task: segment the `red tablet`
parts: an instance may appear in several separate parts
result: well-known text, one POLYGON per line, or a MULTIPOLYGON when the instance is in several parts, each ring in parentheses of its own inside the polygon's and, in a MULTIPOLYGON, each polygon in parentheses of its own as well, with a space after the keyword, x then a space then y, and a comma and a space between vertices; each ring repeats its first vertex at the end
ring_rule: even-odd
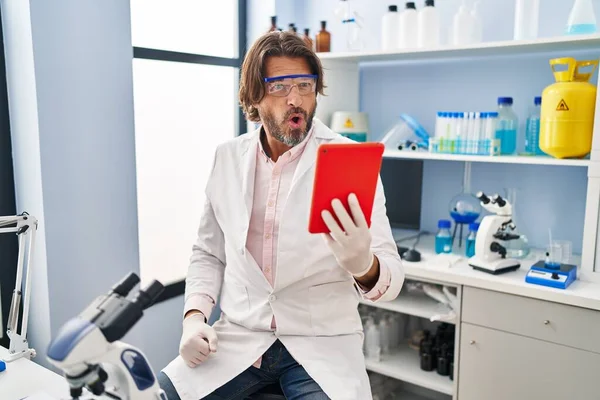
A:
POLYGON ((326 209, 330 211, 338 223, 335 213, 332 208, 331 203, 333 199, 338 198, 344 205, 348 213, 352 216, 348 206, 348 196, 352 193, 356 194, 367 222, 370 228, 372 210, 384 149, 383 143, 369 142, 365 143, 336 143, 320 145, 318 149, 309 223, 308 229, 310 233, 330 233, 321 216, 321 212, 326 209))

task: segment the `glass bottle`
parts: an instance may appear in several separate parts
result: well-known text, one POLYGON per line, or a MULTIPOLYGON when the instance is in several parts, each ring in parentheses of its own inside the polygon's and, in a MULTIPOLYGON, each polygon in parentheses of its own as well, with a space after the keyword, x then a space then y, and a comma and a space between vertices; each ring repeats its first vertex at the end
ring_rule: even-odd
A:
POLYGON ((280 30, 277 27, 277 16, 271 16, 271 25, 268 31, 268 32, 272 32, 280 30))
POLYGON ((498 97, 498 116, 495 137, 500 140, 500 154, 513 154, 516 150, 518 119, 512 107, 513 101, 513 97, 498 97))
POLYGON ((326 21, 321 21, 321 30, 317 33, 316 38, 316 52, 330 52, 330 47, 331 35, 326 29, 326 21))
POLYGON ((540 123, 541 107, 541 97, 539 96, 534 98, 534 107, 530 112, 526 122, 525 149, 526 153, 533 155, 544 155, 545 153, 540 149, 539 144, 540 123))
POLYGON ((503 243, 507 252, 506 257, 520 259, 527 257, 529 255, 530 249, 527 236, 522 233, 528 229, 519 222, 521 222, 517 214, 516 199, 518 190, 515 188, 505 188, 505 199, 512 205, 512 216, 511 218, 516 227, 515 231, 510 231, 507 233, 512 233, 518 235, 519 239, 508 240, 503 243))
POLYGON ((303 39, 306 44, 309 48, 313 49, 313 42, 311 38, 310 39, 309 28, 305 28, 304 31, 304 35, 303 39))
POLYGON ((297 28, 296 28, 294 23, 290 23, 288 26, 288 31, 291 32, 295 33, 297 32, 297 28))
POLYGON ((435 238, 435 250, 437 254, 444 253, 451 253, 452 249, 452 236, 450 232, 451 223, 449 220, 441 219, 438 222, 438 226, 439 230, 435 238))
POLYGON ((479 227, 479 223, 473 223, 469 224, 469 233, 466 240, 466 249, 465 253, 466 257, 473 257, 475 254, 475 245, 477 232, 479 227))

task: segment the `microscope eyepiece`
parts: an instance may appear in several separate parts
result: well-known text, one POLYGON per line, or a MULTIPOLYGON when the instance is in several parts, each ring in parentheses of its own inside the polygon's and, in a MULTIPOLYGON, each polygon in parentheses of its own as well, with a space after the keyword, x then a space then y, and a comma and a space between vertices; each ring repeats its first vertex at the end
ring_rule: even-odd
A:
POLYGON ((490 201, 489 197, 484 193, 481 191, 477 193, 476 196, 483 204, 488 204, 490 201))
POLYGON ((123 297, 127 297, 130 291, 140 282, 140 278, 134 273, 132 272, 124 278, 119 282, 112 287, 112 292, 117 294, 123 297))
POLYGON ((506 202, 502 197, 497 194, 496 193, 493 197, 493 202, 499 206, 500 207, 504 207, 506 204, 506 202))
POLYGON ((133 303, 139 305, 142 309, 146 309, 150 307, 157 299, 164 290, 164 286, 157 280, 153 280, 144 290, 140 290, 133 301, 133 303))

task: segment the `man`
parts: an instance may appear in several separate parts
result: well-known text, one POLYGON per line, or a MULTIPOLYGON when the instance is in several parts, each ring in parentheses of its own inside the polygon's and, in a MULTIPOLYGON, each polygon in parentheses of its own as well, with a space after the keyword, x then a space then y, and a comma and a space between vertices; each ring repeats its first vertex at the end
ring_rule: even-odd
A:
POLYGON ((183 400, 244 399, 268 385, 278 382, 287 399, 297 400, 346 399, 370 399, 371 395, 362 352, 363 333, 357 307, 359 296, 374 301, 391 301, 398 295, 405 278, 386 214, 383 187, 378 183, 370 230, 355 196, 349 198, 350 214, 337 199, 331 204, 341 225, 326 210, 322 215, 331 233, 327 235, 312 235, 307 230, 317 148, 322 143, 351 142, 334 133, 314 117, 318 93, 323 94, 323 72, 319 58, 298 36, 289 32, 271 32, 258 39, 249 51, 242 66, 239 99, 248 119, 263 123, 261 128, 218 147, 206 191, 206 201, 186 281, 183 329, 179 356, 160 375, 161 385, 169 395, 183 400), (206 324, 220 291, 222 318, 212 327, 206 324))

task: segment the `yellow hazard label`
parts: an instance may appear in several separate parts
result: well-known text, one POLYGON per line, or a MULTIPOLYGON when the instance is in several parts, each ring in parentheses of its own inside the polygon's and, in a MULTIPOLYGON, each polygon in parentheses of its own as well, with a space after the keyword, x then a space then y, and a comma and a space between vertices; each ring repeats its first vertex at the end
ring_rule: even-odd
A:
POLYGON ((569 111, 569 108, 566 103, 564 99, 561 99, 561 100, 558 105, 556 109, 556 111, 569 111))
POLYGON ((345 128, 354 128, 354 125, 351 119, 349 118, 347 118, 344 125, 345 128))

